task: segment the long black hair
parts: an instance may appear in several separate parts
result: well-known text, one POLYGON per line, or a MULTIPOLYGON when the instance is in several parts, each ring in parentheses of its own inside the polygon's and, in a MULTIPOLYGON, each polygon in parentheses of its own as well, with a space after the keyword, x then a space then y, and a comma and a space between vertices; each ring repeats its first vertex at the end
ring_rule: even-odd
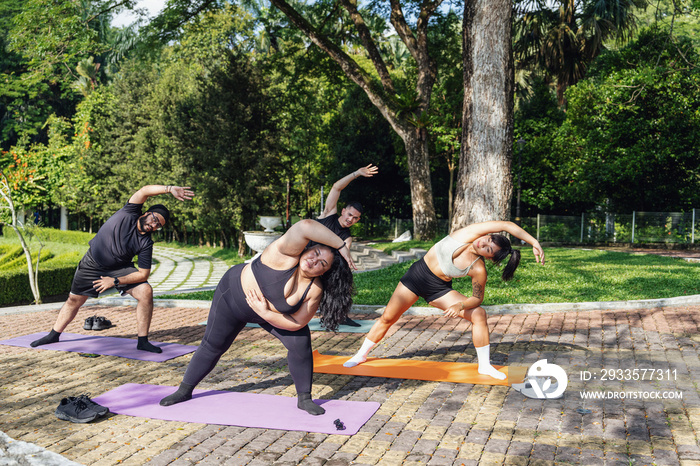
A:
POLYGON ((323 288, 323 293, 319 307, 319 311, 321 315, 320 321, 323 327, 331 331, 337 331, 339 325, 345 321, 353 303, 352 296, 354 293, 354 284, 352 271, 344 258, 336 251, 332 249, 334 258, 330 269, 320 277, 323 288))
POLYGON ((502 261, 509 255, 511 256, 508 261, 502 273, 502 278, 504 281, 508 281, 513 278, 513 276, 519 264, 521 256, 520 251, 512 248, 510 240, 503 235, 495 234, 490 234, 491 237, 495 245, 500 248, 494 255, 493 260, 494 264, 498 264, 502 261))

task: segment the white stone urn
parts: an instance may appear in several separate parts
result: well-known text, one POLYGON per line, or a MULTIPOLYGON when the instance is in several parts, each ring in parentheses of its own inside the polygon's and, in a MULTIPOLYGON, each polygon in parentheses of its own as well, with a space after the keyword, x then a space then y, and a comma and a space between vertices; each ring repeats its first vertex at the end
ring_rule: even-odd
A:
POLYGON ((259 222, 265 229, 264 231, 269 233, 274 231, 274 229, 282 224, 282 219, 278 216, 259 216, 259 222))
POLYGON ((246 243, 252 250, 256 252, 255 256, 246 262, 250 262, 259 256, 266 247, 277 239, 283 235, 277 232, 251 231, 245 231, 243 232, 246 243))

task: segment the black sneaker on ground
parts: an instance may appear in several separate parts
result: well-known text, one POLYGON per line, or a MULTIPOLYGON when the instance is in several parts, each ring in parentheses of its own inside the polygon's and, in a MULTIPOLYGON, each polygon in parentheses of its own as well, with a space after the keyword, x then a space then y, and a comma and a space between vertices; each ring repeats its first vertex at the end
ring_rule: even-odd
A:
POLYGON ((95 316, 91 316, 91 317, 86 318, 84 324, 84 329, 87 330, 92 330, 94 323, 95 316))
POLYGON ((99 317, 95 317, 92 326, 92 330, 102 330, 110 328, 112 326, 111 321, 110 321, 104 317, 98 316, 99 317))
POLYGON ((109 413, 109 409, 108 408, 97 403, 90 399, 89 395, 83 394, 73 399, 78 400, 83 402, 88 408, 97 413, 100 417, 105 415, 109 413))
POLYGON ((344 325, 355 327, 360 327, 361 325, 361 324, 354 321, 351 318, 347 317, 346 316, 346 320, 341 324, 344 325))
POLYGON ((72 397, 70 398, 63 398, 56 409, 55 414, 59 419, 69 421, 76 423, 86 423, 90 422, 98 417, 97 413, 91 409, 81 400, 72 397))

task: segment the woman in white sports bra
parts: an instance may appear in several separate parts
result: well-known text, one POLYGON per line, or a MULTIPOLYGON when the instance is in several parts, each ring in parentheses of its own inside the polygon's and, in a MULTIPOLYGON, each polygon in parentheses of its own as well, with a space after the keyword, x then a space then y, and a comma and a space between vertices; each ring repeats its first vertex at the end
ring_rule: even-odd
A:
POLYGON ((422 296, 430 305, 443 310, 446 317, 466 319, 472 323, 472 339, 477 352, 478 372, 502 380, 507 376, 490 365, 489 333, 486 312, 481 306, 487 280, 487 274, 484 259, 499 263, 510 255, 502 275, 503 280, 510 280, 519 264, 521 251, 512 249, 508 237, 496 233, 505 232, 532 245, 536 261, 544 266, 544 253, 538 241, 516 224, 508 221, 490 221, 471 225, 455 231, 434 245, 423 258, 415 262, 399 282, 382 315, 375 323, 365 339, 361 349, 343 365, 347 367, 353 367, 364 362, 372 348, 383 338, 391 326, 422 296), (468 276, 472 279, 472 296, 468 297, 452 289, 452 278, 468 276))

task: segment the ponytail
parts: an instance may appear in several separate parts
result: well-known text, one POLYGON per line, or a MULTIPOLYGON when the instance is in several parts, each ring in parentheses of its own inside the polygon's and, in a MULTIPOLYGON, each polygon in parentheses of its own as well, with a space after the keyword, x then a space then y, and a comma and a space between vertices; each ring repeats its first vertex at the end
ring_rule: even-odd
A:
POLYGON ((495 245, 501 248, 495 254, 493 260, 494 264, 498 264, 506 258, 506 256, 511 255, 502 273, 502 280, 507 281, 512 279, 520 261, 521 255, 520 251, 513 249, 508 238, 502 235, 492 234, 491 237, 495 245))
POLYGON ((502 281, 508 281, 512 279, 517 268, 519 264, 521 255, 520 251, 518 250, 511 249, 511 256, 508 261, 503 271, 502 276, 502 281))

